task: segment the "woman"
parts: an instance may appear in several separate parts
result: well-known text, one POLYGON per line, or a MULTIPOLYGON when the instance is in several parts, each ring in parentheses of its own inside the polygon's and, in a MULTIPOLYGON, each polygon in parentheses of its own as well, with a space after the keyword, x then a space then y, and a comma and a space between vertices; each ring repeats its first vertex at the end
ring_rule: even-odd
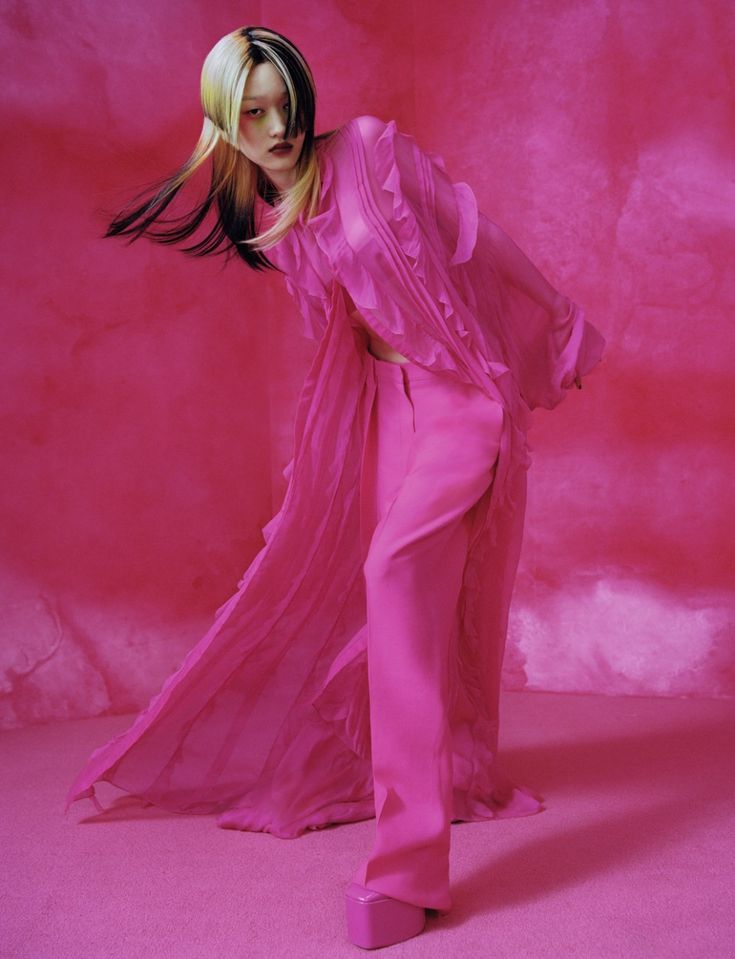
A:
POLYGON ((605 341, 573 302, 556 291, 502 230, 479 212, 470 187, 449 181, 441 158, 423 152, 412 138, 374 117, 359 116, 331 133, 314 136, 315 91, 309 68, 294 44, 272 30, 250 26, 223 36, 204 60, 201 91, 205 120, 200 140, 187 163, 114 220, 107 232, 176 243, 192 235, 216 201, 216 224, 188 253, 235 251, 255 270, 278 267, 300 308, 304 333, 319 343, 298 402, 293 458, 284 472, 289 482, 282 507, 263 529, 265 544, 204 636, 129 729, 94 752, 68 793, 67 807, 104 779, 169 810, 218 814, 217 825, 293 837, 328 824, 376 817, 375 845, 345 893, 350 941, 367 948, 398 942, 422 930, 427 909, 449 912, 449 823, 530 814, 541 809, 541 797, 509 781, 497 759, 498 697, 510 599, 520 549, 525 505, 529 412, 539 404, 551 409, 600 359, 605 341), (152 230, 183 184, 212 156, 211 190, 190 216, 152 230))

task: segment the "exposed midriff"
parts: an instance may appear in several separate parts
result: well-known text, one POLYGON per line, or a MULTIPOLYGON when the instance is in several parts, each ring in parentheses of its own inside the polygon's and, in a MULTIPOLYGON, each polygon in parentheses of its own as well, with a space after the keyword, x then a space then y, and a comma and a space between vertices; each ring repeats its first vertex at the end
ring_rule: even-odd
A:
POLYGON ((357 309, 346 289, 342 287, 345 301, 349 315, 354 322, 365 330, 369 340, 368 351, 377 358, 385 361, 397 363, 405 363, 409 362, 408 358, 397 352, 386 341, 379 337, 368 325, 357 309))

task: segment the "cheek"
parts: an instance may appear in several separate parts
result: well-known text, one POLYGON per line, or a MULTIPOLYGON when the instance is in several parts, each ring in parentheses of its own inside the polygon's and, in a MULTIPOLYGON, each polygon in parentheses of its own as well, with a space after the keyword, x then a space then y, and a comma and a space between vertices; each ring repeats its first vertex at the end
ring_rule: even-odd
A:
POLYGON ((238 144, 241 151, 251 160, 255 160, 258 153, 257 146, 257 140, 253 135, 253 131, 247 127, 247 123, 241 123, 239 130, 238 144))

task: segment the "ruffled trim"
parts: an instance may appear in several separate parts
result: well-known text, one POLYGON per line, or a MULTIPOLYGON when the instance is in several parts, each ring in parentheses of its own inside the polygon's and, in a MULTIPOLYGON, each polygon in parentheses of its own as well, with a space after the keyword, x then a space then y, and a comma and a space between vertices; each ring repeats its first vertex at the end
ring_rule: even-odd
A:
MULTIPOLYGON (((348 290, 357 308, 377 333, 399 351, 404 351, 418 364, 436 371, 454 371, 458 360, 451 354, 454 332, 471 348, 470 333, 457 317, 449 291, 437 275, 431 275, 423 250, 420 225, 411 214, 410 206, 400 192, 400 170, 379 142, 376 156, 367 156, 360 134, 359 119, 348 122, 333 140, 334 149, 350 154, 345 157, 324 153, 324 163, 330 167, 343 161, 339 168, 355 169, 356 183, 348 176, 345 182, 333 187, 325 198, 324 210, 306 224, 306 232, 314 237, 325 265, 323 282, 327 287, 330 282, 327 272, 348 290), (413 289, 412 295, 420 301, 411 307, 411 295, 400 305, 386 288, 385 257, 389 259, 389 269, 400 273, 399 287, 403 290, 413 289), (370 194, 376 181, 384 193, 392 196, 392 214, 390 228, 378 211, 375 199, 370 194), (426 313, 432 314, 438 304, 441 315, 427 319, 426 313), (397 257, 391 255, 391 250, 400 251, 397 257), (366 162, 370 164, 371 171, 364 170, 366 162), (424 282, 420 290, 417 280, 424 282)), ((470 215, 461 234, 462 251, 470 241, 472 220, 470 215)))
MULTIPOLYGON (((436 370, 454 370, 463 357, 462 350, 443 348, 439 343, 452 329, 475 361, 473 382, 504 407, 506 414, 500 453, 486 519, 493 545, 495 539, 492 523, 495 510, 515 507, 510 489, 511 473, 518 468, 526 469, 531 465, 526 436, 529 419, 508 366, 498 359, 489 360, 481 351, 467 324, 477 321, 459 295, 448 270, 451 262, 460 263, 468 259, 477 242, 478 210, 473 191, 467 184, 451 184, 441 157, 423 152, 413 138, 399 131, 394 121, 389 121, 376 141, 369 162, 380 189, 391 196, 392 215, 390 229, 400 252, 408 262, 410 275, 428 295, 429 301, 441 305, 444 328, 439 330, 431 363, 422 364, 436 370), (442 239, 442 231, 446 236, 446 225, 441 223, 436 212, 437 204, 451 199, 455 203, 458 226, 457 244, 450 258, 442 239), (404 180, 419 182, 415 192, 424 199, 408 201, 403 188, 404 180)), ((362 258, 353 257, 352 266, 361 272, 385 315, 394 317, 394 326, 402 329, 405 318, 396 314, 395 300, 383 295, 384 284, 380 284, 367 272, 362 258)), ((359 119, 348 124, 353 136, 359 137, 359 119)), ((474 536, 481 535, 482 527, 474 536)))
POLYGON ((450 261, 450 265, 458 265, 469 260, 476 245, 478 226, 478 207, 474 192, 468 184, 463 182, 458 182, 453 184, 457 199, 457 207, 459 214, 459 232, 455 251, 450 261))
MULTIPOLYGON (((472 338, 458 313, 446 279, 434 265, 434 258, 429 256, 422 236, 430 232, 438 240, 431 250, 436 257, 439 250, 446 251, 439 239, 439 227, 433 212, 422 206, 423 223, 420 223, 414 206, 408 202, 402 189, 402 178, 406 176, 399 167, 396 142, 401 139, 403 148, 410 150, 411 160, 420 179, 422 197, 432 196, 438 185, 435 181, 444 178, 441 187, 451 189, 455 198, 459 227, 457 246, 447 264, 462 261, 456 256, 465 254, 467 245, 471 242, 474 247, 472 214, 465 212, 465 205, 458 202, 463 193, 455 191, 448 179, 441 163, 419 149, 414 139, 398 131, 395 121, 390 121, 374 146, 374 168, 376 179, 384 191, 392 194, 393 219, 391 225, 402 251, 408 259, 416 275, 429 291, 433 300, 441 304, 444 319, 470 349, 472 338)), ((474 235, 477 229, 477 216, 475 208, 474 221, 474 235)))
POLYGON ((568 306, 567 313, 550 338, 550 348, 552 352, 553 371, 551 377, 553 387, 561 397, 564 391, 573 388, 576 379, 590 372, 601 360, 606 343, 605 339, 594 326, 587 322, 583 308, 570 300, 568 306), (561 332, 561 343, 566 342, 560 350, 555 344, 561 332), (569 326, 569 330, 564 329, 569 326))

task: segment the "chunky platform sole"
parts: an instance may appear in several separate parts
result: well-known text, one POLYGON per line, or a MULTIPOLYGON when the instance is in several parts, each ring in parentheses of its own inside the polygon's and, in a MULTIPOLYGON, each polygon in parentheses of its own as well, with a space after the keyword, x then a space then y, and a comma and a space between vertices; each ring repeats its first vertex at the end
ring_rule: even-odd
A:
POLYGON ((378 948, 406 940, 420 933, 425 926, 426 908, 397 900, 353 882, 347 888, 345 895, 348 937, 353 944, 366 949, 378 948))

